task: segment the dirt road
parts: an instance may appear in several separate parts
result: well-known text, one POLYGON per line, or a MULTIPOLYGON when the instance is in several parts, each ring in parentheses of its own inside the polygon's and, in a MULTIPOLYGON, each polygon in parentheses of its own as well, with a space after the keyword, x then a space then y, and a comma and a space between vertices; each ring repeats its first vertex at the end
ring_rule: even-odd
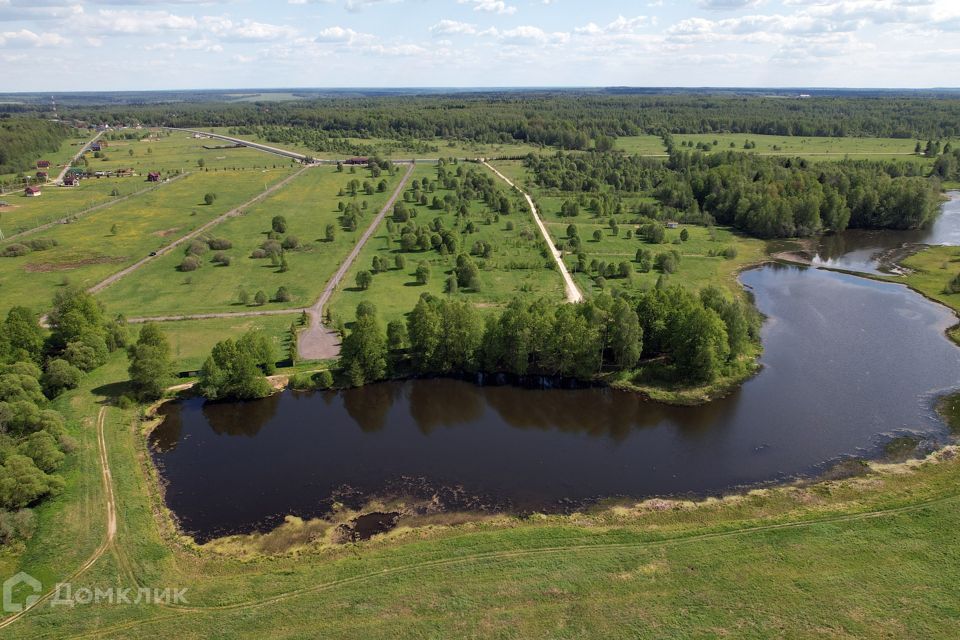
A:
POLYGON ((366 243, 391 209, 407 183, 416 164, 411 163, 391 196, 361 236, 349 254, 329 281, 316 303, 307 310, 310 317, 310 325, 299 335, 299 349, 300 357, 307 360, 330 359, 338 356, 340 350, 339 339, 337 334, 322 324, 323 309, 366 243))
POLYGON ((562 258, 562 254, 556 247, 546 227, 541 218, 531 197, 508 178, 484 160, 482 163, 508 184, 522 194, 525 198, 535 221, 545 241, 551 252, 565 283, 565 293, 567 301, 571 303, 575 303, 583 301, 583 295, 573 280, 562 258))
POLYGON ((62 184, 65 175, 72 165, 72 164, 78 160, 89 147, 89 146, 103 135, 104 131, 100 131, 91 139, 82 145, 79 150, 70 161, 66 163, 58 176, 52 182, 56 184, 62 184))

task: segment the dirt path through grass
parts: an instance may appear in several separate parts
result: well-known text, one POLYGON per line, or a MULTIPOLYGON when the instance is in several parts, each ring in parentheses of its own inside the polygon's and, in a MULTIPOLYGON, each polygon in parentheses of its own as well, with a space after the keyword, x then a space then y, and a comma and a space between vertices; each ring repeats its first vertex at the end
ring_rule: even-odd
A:
POLYGON ((483 159, 482 163, 504 181, 523 195, 526 200, 535 221, 553 257, 564 280, 565 286, 566 298, 569 303, 575 303, 583 301, 583 295, 573 280, 563 260, 561 251, 557 249, 548 232, 542 220, 530 195, 517 186, 508 178, 483 159))

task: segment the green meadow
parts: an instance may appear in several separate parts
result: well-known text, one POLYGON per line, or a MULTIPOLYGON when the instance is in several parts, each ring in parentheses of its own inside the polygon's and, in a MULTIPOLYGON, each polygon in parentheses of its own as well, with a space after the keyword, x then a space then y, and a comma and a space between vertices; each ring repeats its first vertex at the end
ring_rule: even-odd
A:
MULTIPOLYGON (((296 314, 251 317, 247 316, 164 322, 160 325, 170 344, 175 371, 194 371, 200 368, 215 344, 226 337, 235 337, 250 331, 261 331, 270 338, 278 361, 285 359, 288 353, 291 323, 300 321, 296 314)), ((133 325, 133 330, 137 331, 139 325, 133 325)))
POLYGON ((398 169, 393 177, 383 173, 380 178, 371 178, 367 169, 338 172, 330 165, 309 169, 266 199, 244 211, 243 215, 225 221, 210 231, 208 236, 230 240, 232 248, 219 252, 231 258, 229 266, 214 265, 210 259, 217 251, 208 251, 202 257, 202 267, 187 274, 178 270, 185 253, 179 250, 162 256, 102 292, 100 296, 109 310, 137 317, 161 315, 259 310, 252 300, 260 290, 272 301, 281 285, 289 291, 291 299, 285 302, 273 301, 261 308, 272 309, 308 307, 314 303, 328 281, 394 189, 404 169, 398 169), (296 237, 300 246, 285 252, 289 270, 285 272, 268 258, 255 259, 250 256, 266 241, 274 216, 283 216, 287 222, 287 231, 282 238, 296 237), (353 232, 343 226, 338 203, 368 203, 353 232), (365 195, 361 189, 356 197, 337 195, 353 179, 376 185, 381 179, 387 182, 386 191, 365 195), (246 290, 252 299, 247 306, 239 302, 239 290, 246 290), (335 225, 334 239, 328 242, 325 233, 327 225, 335 225))
POLYGON ((271 184, 289 173, 286 168, 265 173, 254 171, 232 171, 213 173, 195 173, 154 190, 83 217, 71 224, 59 225, 31 236, 30 240, 45 239, 56 241, 57 246, 18 257, 0 257, 0 312, 5 313, 13 305, 25 305, 37 311, 45 310, 57 289, 67 283, 84 287, 89 287, 251 198, 264 189, 264 182, 271 184), (206 205, 203 198, 205 193, 216 193, 214 204, 206 205))

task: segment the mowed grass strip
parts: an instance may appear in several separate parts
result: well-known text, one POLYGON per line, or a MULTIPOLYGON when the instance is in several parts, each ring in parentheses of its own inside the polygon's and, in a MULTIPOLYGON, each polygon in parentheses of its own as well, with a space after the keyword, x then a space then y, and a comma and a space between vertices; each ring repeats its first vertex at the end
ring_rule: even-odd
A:
MULTIPOLYGON (((405 203, 417 213, 411 221, 424 226, 439 217, 445 230, 459 230, 460 253, 469 253, 476 242, 488 242, 494 247, 490 258, 471 257, 480 269, 480 291, 461 289, 454 295, 485 309, 504 305, 515 297, 560 299, 563 295, 563 284, 559 272, 548 267, 552 260, 542 255, 539 233, 528 209, 517 201, 511 214, 499 216, 499 223, 492 220, 493 214, 483 202, 472 201, 470 217, 458 228, 456 214, 433 209, 429 206, 405 203), (474 222, 475 233, 464 233, 467 222, 474 222)), ((403 318, 415 305, 423 292, 445 297, 445 284, 456 264, 456 255, 443 256, 436 250, 401 252, 399 237, 403 223, 394 223, 396 230, 391 240, 387 226, 389 215, 367 244, 331 301, 330 310, 332 315, 348 323, 354 320, 356 306, 363 301, 370 301, 377 307, 379 318, 384 322, 403 318), (366 291, 356 286, 357 272, 372 271, 372 266, 375 255, 387 261, 391 269, 373 275, 372 283, 366 291), (422 261, 430 267, 430 276, 427 284, 417 284, 415 272, 422 261), (401 269, 396 267, 396 257, 401 255, 406 265, 401 269)), ((436 166, 418 165, 410 181, 436 178, 436 166)), ((426 193, 429 200, 435 195, 442 199, 449 191, 439 187, 434 193, 426 193)), ((504 191, 509 193, 508 187, 504 184, 504 191)))
POLYGON ((304 308, 311 305, 390 195, 404 170, 400 167, 392 177, 385 173, 374 179, 366 169, 338 172, 331 166, 319 166, 307 170, 283 188, 237 217, 230 219, 210 230, 209 236, 229 240, 233 248, 218 252, 230 257, 230 266, 218 266, 210 261, 216 250, 207 251, 198 270, 186 273, 179 270, 186 247, 162 256, 102 292, 99 296, 111 312, 121 312, 131 317, 304 308), (255 259, 250 256, 267 240, 274 216, 284 216, 288 229, 280 238, 296 237, 301 247, 285 252, 289 270, 284 272, 269 259, 255 259), (348 231, 343 224, 337 202, 349 203, 354 200, 359 204, 366 200, 367 207, 359 218, 356 231, 348 231), (356 197, 337 195, 353 179, 369 182, 375 187, 382 178, 388 183, 385 191, 366 195, 361 190, 356 197), (292 298, 285 302, 275 301, 275 295, 281 286, 286 288, 292 298), (255 305, 253 298, 262 290, 270 301, 262 306, 255 305), (335 225, 334 241, 326 241, 326 225, 335 225), (239 290, 249 293, 250 301, 245 305, 240 302, 239 290))
POLYGON ((57 247, 14 258, 0 258, 0 312, 5 313, 11 306, 24 305, 41 312, 48 307, 56 289, 67 283, 83 287, 89 287, 251 198, 268 185, 288 175, 289 169, 272 171, 237 171, 192 174, 162 187, 83 217, 71 224, 59 225, 34 235, 30 239, 52 239, 58 241, 57 247), (218 196, 212 205, 203 204, 205 193, 214 193, 218 196))

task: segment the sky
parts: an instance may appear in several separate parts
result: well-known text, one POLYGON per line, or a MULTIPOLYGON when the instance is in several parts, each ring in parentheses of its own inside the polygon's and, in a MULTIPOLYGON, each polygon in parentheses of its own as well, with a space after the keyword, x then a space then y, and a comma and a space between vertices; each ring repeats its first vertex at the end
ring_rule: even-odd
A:
POLYGON ((0 0, 0 92, 299 87, 539 87, 549 86, 935 87, 960 86, 960 0, 386 0, 0 0))

